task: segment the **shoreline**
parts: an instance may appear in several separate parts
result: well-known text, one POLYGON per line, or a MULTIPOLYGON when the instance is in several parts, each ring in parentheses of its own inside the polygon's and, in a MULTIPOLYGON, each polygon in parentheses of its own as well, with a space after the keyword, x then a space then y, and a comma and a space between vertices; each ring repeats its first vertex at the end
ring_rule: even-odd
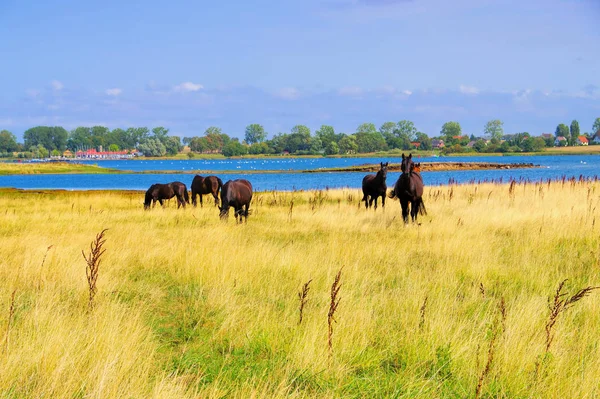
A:
MULTIPOLYGON (((11 164, 7 167, 0 163, 0 175, 59 174, 63 175, 76 174, 184 174, 217 175, 238 174, 242 173, 250 175, 257 174, 281 174, 304 173, 360 172, 375 172, 380 169, 378 164, 366 164, 347 167, 319 168, 320 169, 253 170, 158 170, 135 171, 111 169, 96 165, 91 165, 67 162, 53 163, 17 164, 11 164)), ((481 170, 538 168, 541 166, 530 163, 515 163, 511 164, 488 162, 454 162, 421 162, 421 170, 425 172, 438 171, 481 170)), ((400 171, 400 163, 391 163, 387 169, 392 172, 400 171)))

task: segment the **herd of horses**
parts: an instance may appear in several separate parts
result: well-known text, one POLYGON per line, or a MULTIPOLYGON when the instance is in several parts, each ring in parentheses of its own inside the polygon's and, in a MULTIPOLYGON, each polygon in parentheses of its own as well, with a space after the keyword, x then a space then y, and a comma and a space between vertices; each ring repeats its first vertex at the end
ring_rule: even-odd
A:
MULTIPOLYGON (((412 222, 417 222, 417 214, 426 215, 426 210, 422 198, 424 185, 420 172, 420 163, 413 163, 412 153, 406 156, 402 153, 401 174, 390 193, 388 195, 386 182, 388 163, 380 162, 380 170, 375 174, 371 174, 364 177, 362 183, 363 199, 366 209, 372 206, 376 209, 379 196, 380 197, 384 208, 386 196, 399 199, 401 205, 403 221, 408 224, 409 208, 412 222)), ((253 192, 252 184, 247 180, 243 179, 230 180, 223 184, 222 180, 216 176, 203 177, 196 174, 191 185, 192 206, 197 206, 196 197, 200 197, 200 205, 203 206, 203 195, 212 194, 215 204, 219 207, 221 219, 227 219, 229 210, 233 206, 236 221, 242 222, 242 216, 247 221, 248 214, 253 192), (219 195, 221 199, 221 205, 218 206, 219 195)), ((154 207, 157 201, 163 206, 163 201, 176 197, 178 208, 190 203, 187 187, 184 183, 177 181, 165 184, 154 184, 145 192, 144 209, 154 207)))

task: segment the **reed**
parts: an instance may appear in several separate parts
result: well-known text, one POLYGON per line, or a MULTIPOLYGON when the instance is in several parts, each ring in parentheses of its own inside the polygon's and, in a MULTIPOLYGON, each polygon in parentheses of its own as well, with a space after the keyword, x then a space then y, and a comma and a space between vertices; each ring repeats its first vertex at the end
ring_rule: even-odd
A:
POLYGON ((99 233, 98 233, 90 245, 90 253, 86 256, 83 250, 81 252, 83 257, 86 262, 86 278, 87 276, 89 299, 88 304, 89 310, 92 310, 94 306, 94 299, 97 292, 97 282, 101 260, 102 256, 106 250, 103 247, 106 241, 104 237, 105 233, 108 229, 104 229, 99 233))

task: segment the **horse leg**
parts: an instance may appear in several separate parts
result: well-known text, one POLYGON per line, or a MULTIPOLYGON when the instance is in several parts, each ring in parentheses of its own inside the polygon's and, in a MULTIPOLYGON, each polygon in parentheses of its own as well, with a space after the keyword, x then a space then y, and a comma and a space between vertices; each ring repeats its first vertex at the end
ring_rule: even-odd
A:
POLYGON ((378 209, 377 208, 378 196, 375 196, 374 199, 374 210, 378 209))
POLYGON ((200 191, 200 195, 199 193, 201 207, 203 207, 203 196, 201 192, 200 191))
POLYGON ((402 214, 403 220, 405 224, 408 224, 408 212, 409 214, 408 207, 408 199, 400 199, 400 202, 402 210, 402 214))
POLYGON ((160 203, 161 207, 164 207, 163 200, 162 199, 158 199, 159 203, 160 203))
POLYGON ((244 215, 245 219, 246 224, 247 222, 247 221, 249 210, 249 204, 246 204, 245 207, 244 215))
POLYGON ((196 198, 196 194, 194 190, 192 190, 192 204, 195 208, 197 205, 196 198))
POLYGON ((382 208, 385 208, 385 204, 386 194, 385 191, 381 197, 382 197, 382 208))
POLYGON ((413 223, 416 222, 418 211, 418 202, 417 200, 413 200, 412 202, 411 200, 411 220, 413 223))
POLYGON ((214 200, 215 202, 215 206, 218 206, 218 193, 213 193, 214 200))

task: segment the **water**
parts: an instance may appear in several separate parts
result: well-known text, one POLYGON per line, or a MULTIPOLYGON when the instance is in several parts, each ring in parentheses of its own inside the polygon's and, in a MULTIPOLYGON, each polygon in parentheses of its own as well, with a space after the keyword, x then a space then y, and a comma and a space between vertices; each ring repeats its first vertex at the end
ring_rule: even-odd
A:
MULTIPOLYGON (((282 190, 304 190, 334 188, 360 188, 365 172, 342 172, 300 173, 287 171, 313 170, 321 168, 338 167, 384 162, 399 163, 398 157, 374 158, 249 159, 233 160, 186 160, 180 161, 160 160, 136 161, 118 160, 85 162, 105 167, 123 170, 144 171, 178 170, 182 171, 197 170, 213 170, 224 182, 230 179, 245 178, 252 182, 255 191, 282 190), (280 170, 286 173, 260 173, 261 170, 280 170), (240 173, 217 173, 226 170, 240 173), (246 175, 244 171, 254 171, 246 175)), ((600 174, 600 155, 567 155, 559 156, 461 157, 421 158, 416 160, 424 162, 491 162, 511 164, 518 163, 534 163, 541 168, 435 172, 422 172, 425 185, 445 185, 450 179, 459 183, 474 181, 522 179, 533 181, 559 178, 563 176, 572 177, 593 177, 600 174)), ((189 188, 194 175, 187 173, 177 174, 150 173, 145 174, 93 175, 84 174, 72 175, 20 175, 0 176, 0 187, 11 187, 23 189, 51 189, 84 190, 111 189, 145 190, 153 183, 164 183, 177 180, 185 183, 189 188)), ((387 185, 392 186, 399 176, 400 172, 388 172, 387 185)))

